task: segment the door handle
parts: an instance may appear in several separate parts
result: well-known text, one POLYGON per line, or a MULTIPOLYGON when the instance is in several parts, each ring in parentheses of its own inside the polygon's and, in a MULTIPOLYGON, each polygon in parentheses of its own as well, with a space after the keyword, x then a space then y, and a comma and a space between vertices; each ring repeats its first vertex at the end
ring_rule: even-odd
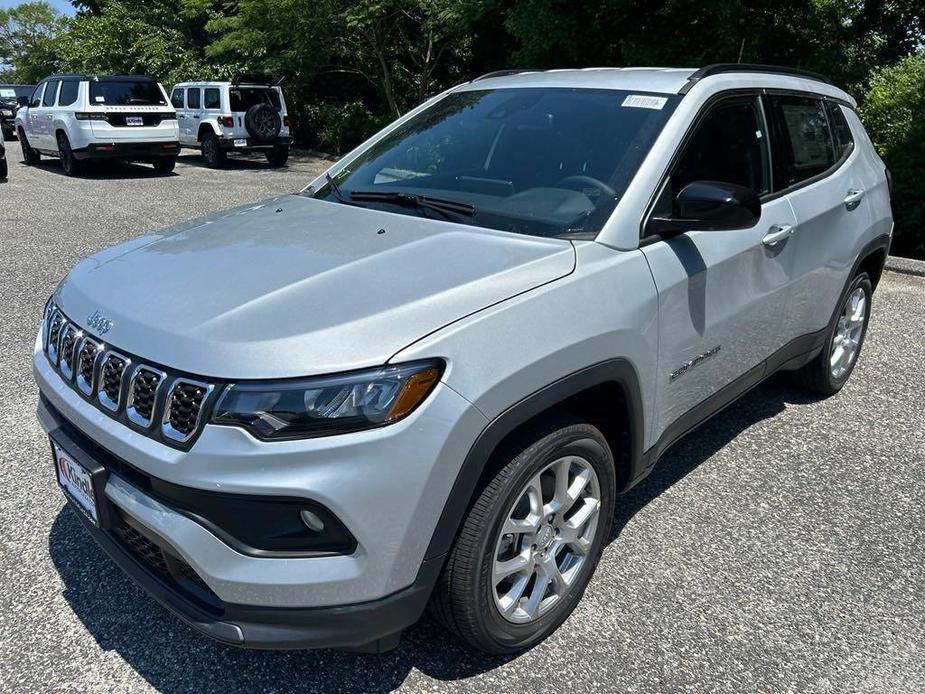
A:
POLYGON ((771 247, 774 246, 790 237, 794 232, 793 226, 788 224, 783 224, 781 225, 775 225, 770 228, 768 233, 763 237, 762 242, 765 246, 771 247))
POLYGON ((850 189, 844 199, 845 206, 848 211, 852 211, 858 207, 865 193, 865 191, 858 189, 850 189))

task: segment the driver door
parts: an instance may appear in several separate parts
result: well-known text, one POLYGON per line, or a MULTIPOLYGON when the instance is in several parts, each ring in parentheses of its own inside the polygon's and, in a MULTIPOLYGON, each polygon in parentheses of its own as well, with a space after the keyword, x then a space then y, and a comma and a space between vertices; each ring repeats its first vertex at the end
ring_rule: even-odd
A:
POLYGON ((760 220, 754 227, 724 231, 690 231, 666 240, 659 240, 641 245, 659 294, 659 323, 658 376, 653 441, 674 423, 679 434, 697 422, 699 412, 683 417, 727 385, 752 385, 763 376, 763 361, 784 344, 782 328, 793 265, 794 245, 785 234, 797 224, 787 198, 768 199, 771 188, 768 130, 758 94, 751 96, 724 97, 705 108, 669 170, 650 216, 671 218, 674 196, 686 185, 695 181, 718 181, 747 186, 763 197, 760 220))

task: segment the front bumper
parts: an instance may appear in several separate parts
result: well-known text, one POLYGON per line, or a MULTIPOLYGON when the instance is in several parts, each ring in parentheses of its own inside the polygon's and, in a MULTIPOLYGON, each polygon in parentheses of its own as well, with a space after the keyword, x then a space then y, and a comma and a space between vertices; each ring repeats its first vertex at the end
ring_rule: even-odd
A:
POLYGON ((143 160, 148 161, 156 158, 175 157, 179 154, 180 148, 178 141, 159 142, 129 142, 92 142, 82 149, 73 149, 74 157, 81 160, 90 159, 112 159, 143 160))
POLYGON ((192 575, 204 585, 204 595, 187 590, 172 574, 158 576, 124 548, 125 540, 109 530, 90 529, 103 548, 152 595, 200 631, 223 641, 255 647, 284 648, 380 646, 419 617, 444 558, 424 555, 468 447, 485 425, 485 418, 452 390, 440 385, 421 408, 400 423, 375 430, 306 441, 262 443, 236 428, 208 425, 190 451, 179 451, 139 434, 102 413, 60 380, 37 343, 32 367, 42 395, 39 421, 67 452, 108 468, 101 495, 116 517, 123 520, 171 558, 170 565, 192 575), (141 474, 193 489, 237 495, 300 497, 321 504, 341 521, 357 542, 353 553, 321 556, 269 557, 245 553, 193 518, 171 507, 138 477, 119 467, 119 462, 141 474))

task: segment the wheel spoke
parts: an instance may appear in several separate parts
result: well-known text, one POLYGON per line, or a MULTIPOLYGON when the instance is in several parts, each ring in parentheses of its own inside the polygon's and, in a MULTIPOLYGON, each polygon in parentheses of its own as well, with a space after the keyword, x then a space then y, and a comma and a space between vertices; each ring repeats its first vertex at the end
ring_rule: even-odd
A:
POLYGON ((516 609, 525 590, 530 581, 531 575, 520 575, 515 580, 510 589, 499 599, 501 611, 503 615, 508 616, 516 609))
POLYGON ((525 519, 508 518, 503 527, 502 534, 508 534, 519 535, 523 534, 532 535, 538 530, 540 518, 532 513, 525 519))
POLYGON ((526 492, 529 500, 531 515, 543 516, 544 511, 543 496, 540 475, 536 475, 529 483, 526 492))
POLYGON ((502 561, 495 561, 493 574, 495 585, 512 574, 526 572, 528 569, 532 571, 534 564, 532 557, 528 553, 530 549, 510 559, 502 561))
POLYGON ((536 619, 539 615, 539 609, 547 590, 548 584, 548 578, 545 571, 537 571, 534 583, 533 588, 525 603, 523 603, 522 608, 526 614, 531 620, 536 619))

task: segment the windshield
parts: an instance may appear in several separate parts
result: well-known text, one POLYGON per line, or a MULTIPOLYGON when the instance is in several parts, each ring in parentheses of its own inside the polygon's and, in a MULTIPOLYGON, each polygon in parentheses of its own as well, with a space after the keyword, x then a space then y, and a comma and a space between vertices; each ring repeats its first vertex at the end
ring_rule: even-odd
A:
POLYGON ((401 200, 389 202, 387 194, 371 201, 369 193, 402 193, 474 206, 474 213, 453 221, 530 235, 593 237, 605 222, 678 101, 677 96, 630 93, 625 91, 563 88, 516 88, 451 93, 389 134, 351 161, 334 179, 337 187, 326 184, 315 193, 315 197, 408 214, 435 216, 433 211, 401 200))
POLYGON ((150 80, 128 81, 111 81, 102 80, 90 82, 90 104, 123 105, 166 105, 167 102, 158 84, 150 80))

